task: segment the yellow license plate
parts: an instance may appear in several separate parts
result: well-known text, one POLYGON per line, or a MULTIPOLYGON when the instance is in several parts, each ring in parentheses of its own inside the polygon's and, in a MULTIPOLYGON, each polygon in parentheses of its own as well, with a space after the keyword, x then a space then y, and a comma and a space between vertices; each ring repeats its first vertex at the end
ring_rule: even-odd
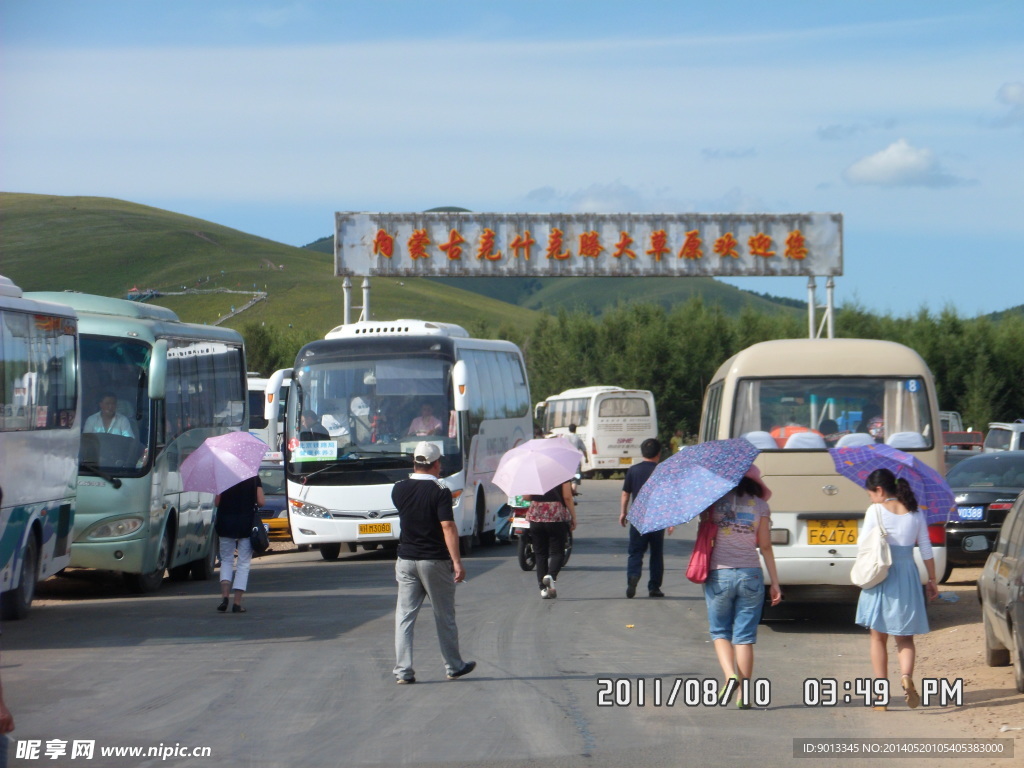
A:
POLYGON ((386 534, 391 534, 391 523, 369 523, 367 524, 359 524, 359 535, 386 534))
POLYGON ((633 462, 632 458, 628 457, 624 457, 619 459, 619 463, 622 465, 631 465, 634 463, 633 462))
POLYGON ((808 544, 815 545, 856 545, 858 538, 858 526, 856 520, 829 520, 809 520, 807 533, 808 537, 808 544))

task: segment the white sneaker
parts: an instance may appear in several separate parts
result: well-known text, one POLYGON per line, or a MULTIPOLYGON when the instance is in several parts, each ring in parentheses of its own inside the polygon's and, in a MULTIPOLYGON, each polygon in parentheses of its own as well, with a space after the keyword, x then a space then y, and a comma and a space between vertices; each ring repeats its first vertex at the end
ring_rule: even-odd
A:
POLYGON ((550 575, 546 575, 543 580, 547 587, 546 592, 548 593, 548 597, 553 598, 557 598, 556 584, 554 579, 550 575))
POLYGON ((548 599, 550 598, 549 591, 546 587, 541 589, 540 594, 542 599, 548 599))

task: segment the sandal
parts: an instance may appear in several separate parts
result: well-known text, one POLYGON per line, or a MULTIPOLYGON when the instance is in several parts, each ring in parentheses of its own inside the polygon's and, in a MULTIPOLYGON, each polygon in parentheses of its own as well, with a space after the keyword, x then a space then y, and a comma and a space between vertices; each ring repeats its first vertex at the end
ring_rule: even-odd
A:
POLYGON ((902 675, 901 684, 905 694, 908 707, 915 710, 920 704, 920 696, 915 687, 912 677, 909 675, 902 675))
POLYGON ((234 604, 232 607, 232 613, 244 613, 248 611, 245 608, 238 604, 234 604))
POLYGON ((723 705, 728 704, 732 697, 739 690, 739 683, 737 675, 733 674, 728 677, 720 692, 718 699, 718 704, 723 705), (731 681, 737 681, 734 683, 731 681))
POLYGON ((226 612, 229 604, 229 598, 224 597, 221 602, 217 607, 217 612, 226 612))

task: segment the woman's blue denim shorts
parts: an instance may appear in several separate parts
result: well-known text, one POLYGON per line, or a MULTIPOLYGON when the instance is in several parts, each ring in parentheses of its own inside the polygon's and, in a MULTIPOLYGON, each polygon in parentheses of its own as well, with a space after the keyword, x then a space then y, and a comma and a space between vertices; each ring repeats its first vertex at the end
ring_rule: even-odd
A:
POLYGON ((761 617, 764 601, 764 581, 762 569, 758 568, 727 568, 711 570, 703 588, 707 606, 710 635, 713 640, 724 639, 736 644, 752 644, 756 642, 757 627, 761 617))

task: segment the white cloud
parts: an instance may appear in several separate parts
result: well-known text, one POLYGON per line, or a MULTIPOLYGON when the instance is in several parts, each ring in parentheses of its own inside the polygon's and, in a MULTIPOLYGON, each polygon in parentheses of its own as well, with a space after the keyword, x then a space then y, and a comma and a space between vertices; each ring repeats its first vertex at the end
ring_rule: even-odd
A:
POLYGON ((1009 112, 994 122, 995 127, 1003 127, 1024 126, 1024 82, 1006 82, 999 90, 997 94, 998 101, 1010 107, 1009 112))
POLYGON ((888 187, 903 187, 920 186, 937 188, 962 185, 968 182, 945 171, 931 149, 914 147, 905 139, 901 138, 881 151, 858 160, 845 171, 844 178, 852 185, 868 185, 888 187))

